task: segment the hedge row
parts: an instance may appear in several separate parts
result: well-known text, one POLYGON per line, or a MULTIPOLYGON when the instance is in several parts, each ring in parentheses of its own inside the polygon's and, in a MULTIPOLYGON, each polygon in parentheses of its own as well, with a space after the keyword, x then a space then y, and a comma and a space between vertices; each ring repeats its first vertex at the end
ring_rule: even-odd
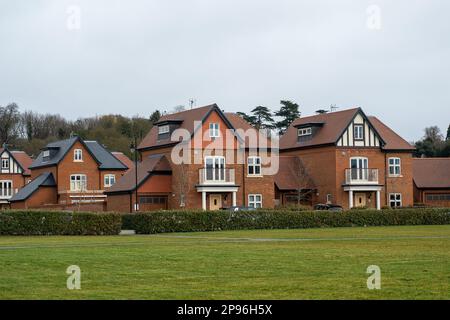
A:
POLYGON ((121 215, 116 213, 99 213, 77 212, 36 211, 32 210, 16 210, 12 211, 0 211, 0 235, 115 235, 120 233, 122 224, 121 215))
POLYGON ((263 210, 243 212, 216 211, 212 212, 204 211, 158 211, 154 212, 123 215, 123 229, 135 230, 139 234, 148 234, 174 232, 186 232, 232 230, 249 229, 281 229, 335 227, 368 226, 413 225, 437 225, 450 224, 450 209, 433 209, 429 209, 375 210, 354 210, 342 212, 316 211, 303 211, 297 212, 290 210, 263 210))

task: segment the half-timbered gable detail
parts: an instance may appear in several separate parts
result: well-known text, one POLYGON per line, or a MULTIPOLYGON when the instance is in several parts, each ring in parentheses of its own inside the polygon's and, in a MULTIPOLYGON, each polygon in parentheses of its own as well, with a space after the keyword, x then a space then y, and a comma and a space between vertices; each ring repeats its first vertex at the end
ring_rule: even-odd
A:
POLYGON ((342 147, 370 147, 379 148, 383 143, 383 141, 369 120, 362 111, 358 111, 353 118, 350 123, 345 130, 338 140, 337 146, 342 147))

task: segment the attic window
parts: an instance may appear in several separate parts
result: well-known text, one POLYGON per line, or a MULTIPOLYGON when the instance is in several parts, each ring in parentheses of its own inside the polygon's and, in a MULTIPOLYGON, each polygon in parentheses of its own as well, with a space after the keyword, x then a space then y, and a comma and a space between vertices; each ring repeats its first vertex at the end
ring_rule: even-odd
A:
POLYGON ((362 125, 355 125, 354 128, 354 139, 357 140, 363 140, 364 138, 364 126, 362 125))
POLYGON ((220 136, 219 129, 219 123, 210 123, 209 126, 209 136, 212 138, 218 138, 220 136))
POLYGON ((306 128, 302 128, 298 129, 298 134, 299 138, 301 136, 307 136, 312 134, 312 128, 310 127, 306 128))
POLYGON ((159 135, 169 133, 170 130, 169 125, 162 125, 164 126, 159 126, 158 129, 158 133, 159 135))
POLYGON ((50 151, 48 150, 44 150, 43 153, 43 157, 48 158, 50 155, 50 151))

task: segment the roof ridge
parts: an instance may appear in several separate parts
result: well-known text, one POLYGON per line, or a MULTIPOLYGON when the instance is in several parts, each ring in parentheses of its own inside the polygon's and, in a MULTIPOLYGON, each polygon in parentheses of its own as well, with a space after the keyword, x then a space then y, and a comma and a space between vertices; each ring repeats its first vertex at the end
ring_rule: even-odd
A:
POLYGON ((181 111, 173 113, 164 114, 160 117, 162 118, 164 117, 177 115, 199 109, 217 106, 217 104, 215 103, 212 104, 203 106, 191 109, 181 111))
POLYGON ((355 107, 351 108, 337 111, 330 112, 306 116, 297 118, 296 120, 301 119, 303 120, 308 118, 317 117, 324 117, 330 115, 332 115, 344 112, 355 111, 360 109, 360 107, 355 107))

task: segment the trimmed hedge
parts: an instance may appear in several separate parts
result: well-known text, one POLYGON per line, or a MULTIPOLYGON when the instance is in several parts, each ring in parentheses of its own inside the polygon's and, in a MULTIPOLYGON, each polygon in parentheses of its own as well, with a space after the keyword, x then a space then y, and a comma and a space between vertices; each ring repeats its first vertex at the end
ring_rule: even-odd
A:
POLYGON ((99 213, 77 212, 42 211, 26 210, 10 210, 6 211, 0 211, 0 235, 116 235, 120 233, 122 224, 121 215, 116 213, 99 213))
POLYGON ((264 210, 241 212, 215 211, 160 211, 123 215, 123 229, 133 229, 139 234, 152 234, 157 233, 211 231, 248 229, 281 229, 335 227, 370 226, 411 225, 437 225, 450 224, 450 209, 410 209, 394 210, 390 209, 384 210, 354 210, 342 212, 318 211, 303 211, 297 212, 290 210, 264 210))

